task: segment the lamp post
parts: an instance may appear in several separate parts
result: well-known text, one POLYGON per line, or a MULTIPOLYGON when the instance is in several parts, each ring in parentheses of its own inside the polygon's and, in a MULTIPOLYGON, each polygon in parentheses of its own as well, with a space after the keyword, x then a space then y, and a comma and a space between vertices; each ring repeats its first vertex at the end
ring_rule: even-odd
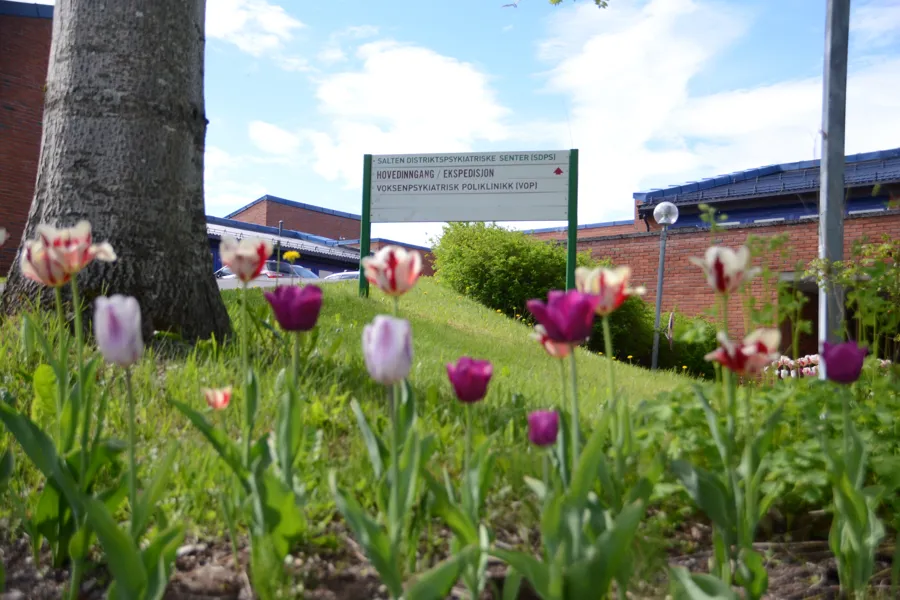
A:
POLYGON ((668 226, 676 224, 679 214, 677 206, 670 202, 662 202, 655 207, 653 214, 655 221, 662 226, 660 238, 660 252, 658 268, 658 278, 657 282, 655 314, 651 369, 656 370, 658 365, 659 335, 664 266, 667 232, 668 226))

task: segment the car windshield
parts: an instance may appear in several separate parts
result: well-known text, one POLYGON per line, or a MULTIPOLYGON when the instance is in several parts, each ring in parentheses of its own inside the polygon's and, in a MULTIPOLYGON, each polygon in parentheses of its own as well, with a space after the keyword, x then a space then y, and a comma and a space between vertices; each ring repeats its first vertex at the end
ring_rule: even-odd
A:
POLYGON ((298 265, 293 266, 294 275, 299 277, 313 279, 318 279, 319 277, 315 273, 308 269, 298 265))
POLYGON ((288 262, 270 261, 266 261, 266 268, 268 271, 280 273, 284 275, 292 275, 291 266, 288 262))
POLYGON ((232 275, 233 274, 229 267, 225 266, 227 267, 223 267, 216 273, 220 276, 232 275))

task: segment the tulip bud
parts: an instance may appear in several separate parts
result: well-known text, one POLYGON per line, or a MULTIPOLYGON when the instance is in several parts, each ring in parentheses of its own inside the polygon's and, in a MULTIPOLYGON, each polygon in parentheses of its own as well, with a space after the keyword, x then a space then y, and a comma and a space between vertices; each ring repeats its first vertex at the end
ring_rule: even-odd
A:
POLYGON ((209 407, 215 410, 222 410, 228 407, 232 394, 232 388, 230 387, 213 389, 209 388, 203 388, 202 392, 209 407))
POLYGON ((749 264, 751 259, 750 252, 746 246, 742 246, 736 251, 723 246, 713 246, 708 248, 703 259, 692 257, 688 260, 702 268, 707 277, 708 284, 717 292, 721 294, 730 294, 738 290, 743 283, 750 280, 760 272, 760 268, 751 268, 749 264))
POLYGON ((220 254, 222 262, 244 283, 251 281, 261 273, 266 261, 273 251, 273 245, 268 241, 255 238, 244 238, 239 241, 232 236, 224 235, 220 243, 220 254))
POLYGON ((276 288, 274 292, 266 292, 264 296, 271 306, 277 320, 283 329, 287 331, 309 331, 315 326, 322 306, 322 289, 314 285, 308 285, 303 287, 295 286, 284 286, 276 288))
POLYGON ((865 348, 859 346, 854 342, 846 342, 833 345, 825 341, 821 355, 824 365, 826 378, 837 383, 848 384, 855 382, 860 376, 864 360, 869 351, 865 348))
POLYGON ((391 385, 405 379, 408 375, 411 367, 412 352, 411 328, 408 321, 384 315, 377 315, 371 324, 364 327, 362 341, 364 358, 368 372, 373 379, 384 385, 391 385))
POLYGON ((596 307, 596 314, 600 316, 607 316, 620 307, 629 296, 645 294, 645 287, 629 288, 629 281, 631 274, 631 267, 623 266, 611 269, 599 267, 592 270, 581 266, 575 271, 576 287, 580 292, 599 296, 600 300, 596 307))
POLYGON ((421 274, 422 268, 422 262, 421 255, 415 250, 410 251, 398 246, 389 245, 382 248, 372 256, 363 258, 362 263, 366 279, 387 294, 394 296, 399 296, 412 289, 421 274))
POLYGON ((579 344, 585 341, 592 332, 595 310, 601 297, 572 290, 565 292, 553 290, 548 293, 548 300, 546 304, 537 299, 529 300, 526 304, 528 309, 543 328, 548 339, 560 343, 579 344))
POLYGON ((455 365, 447 364, 447 373, 456 395, 459 400, 464 403, 474 403, 483 399, 487 391, 487 387, 492 375, 492 364, 488 361, 477 360, 467 357, 461 357, 455 365))
POLYGON ((96 298, 93 321, 94 332, 98 347, 106 360, 123 367, 131 366, 139 360, 143 351, 143 342, 141 330, 141 314, 139 304, 135 298, 117 295, 108 298, 103 296, 96 298))
POLYGON ((528 433, 530 442, 537 446, 544 447, 549 446, 556 443, 559 427, 559 414, 554 411, 539 411, 532 412, 528 416, 528 423, 529 429, 528 433))

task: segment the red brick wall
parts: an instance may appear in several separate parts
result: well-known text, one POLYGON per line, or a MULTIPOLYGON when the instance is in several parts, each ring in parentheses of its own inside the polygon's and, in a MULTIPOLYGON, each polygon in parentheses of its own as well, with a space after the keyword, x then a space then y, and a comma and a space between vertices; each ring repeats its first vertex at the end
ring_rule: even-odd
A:
MULTIPOLYGON (((637 233, 646 231, 646 227, 641 220, 633 223, 603 227, 579 229, 577 233, 578 239, 621 235, 637 233)), ((567 241, 567 230, 562 231, 542 232, 530 235, 540 240, 552 240, 567 241)))
POLYGON ((0 251, 0 275, 5 275, 14 259, 27 219, 34 192, 40 151, 43 109, 43 87, 46 81, 52 31, 52 19, 0 16, 0 227, 6 228, 11 237, 0 251))
POLYGON ((324 213, 264 200, 231 217, 239 221, 272 227, 277 227, 282 219, 284 229, 292 230, 335 239, 358 239, 360 235, 360 220, 324 213))
MULTIPOLYGON (((688 257, 702 257, 712 238, 709 231, 680 231, 676 229, 669 232, 667 243, 662 307, 663 311, 677 310, 688 315, 701 315, 714 301, 714 297, 700 268, 689 262, 688 257)), ((579 250, 589 249, 595 258, 610 258, 615 264, 631 266, 633 284, 646 286, 645 299, 652 304, 655 300, 659 246, 659 234, 655 232, 620 236, 579 240, 579 250)), ((768 265, 776 272, 793 272, 797 261, 807 262, 817 257, 818 247, 818 223, 813 221, 733 228, 717 232, 714 238, 716 243, 731 247, 743 245, 749 235, 770 236, 787 233, 793 252, 788 258, 769 256, 768 265)), ((888 234, 895 238, 900 237, 900 211, 892 211, 887 214, 848 217, 845 221, 845 252, 849 252, 852 242, 865 236, 874 241, 878 240, 882 234, 888 234)), ((743 318, 741 298, 732 298, 729 308, 731 331, 734 337, 743 332, 743 318)), ((762 286, 758 283, 750 288, 756 297, 762 297, 762 286)))

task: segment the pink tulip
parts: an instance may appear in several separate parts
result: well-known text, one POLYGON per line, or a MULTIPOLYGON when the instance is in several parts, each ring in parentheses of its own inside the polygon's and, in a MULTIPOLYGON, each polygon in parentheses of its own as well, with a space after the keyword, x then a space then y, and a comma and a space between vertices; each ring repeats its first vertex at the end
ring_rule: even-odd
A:
POLYGON ((492 364, 488 361, 474 359, 467 357, 460 357, 455 365, 451 363, 446 365, 448 376, 457 397, 462 403, 474 403, 483 399, 487 392, 487 387, 493 372, 492 364))
POLYGON ((540 324, 544 327, 547 337, 551 340, 558 343, 580 344, 586 340, 592 332, 595 310, 601 299, 597 296, 583 293, 576 290, 570 290, 566 292, 551 290, 548 295, 547 304, 535 299, 527 301, 526 306, 540 324))
POLYGON ((422 271, 422 259, 420 253, 414 250, 408 251, 404 248, 397 246, 389 245, 382 248, 372 256, 363 258, 362 262, 366 279, 387 294, 394 296, 399 296, 404 294, 414 286, 422 271))
POLYGON ((243 283, 247 283, 255 278, 261 273, 266 261, 272 253, 273 247, 269 241, 256 238, 244 238, 239 241, 231 236, 226 235, 221 238, 220 251, 222 263, 228 267, 243 283))
POLYGON ((572 352, 573 344, 553 342, 547 335, 546 329, 541 325, 536 325, 531 337, 541 343, 545 350, 551 357, 563 359, 567 357, 572 352))
POLYGON ((581 266, 575 271, 576 287, 580 292, 598 296, 600 299, 595 310, 596 314, 600 316, 605 316, 610 314, 620 307, 629 296, 645 294, 644 287, 632 288, 628 286, 631 273, 630 267, 623 266, 611 269, 599 267, 592 270, 581 266))
POLYGON ((97 344, 104 358, 109 362, 125 367, 135 364, 141 357, 144 347, 142 335, 141 312, 136 298, 119 295, 114 295, 108 298, 102 296, 95 299, 93 326, 97 344))
POLYGON ((750 255, 749 249, 745 246, 741 246, 736 252, 724 246, 713 246, 708 248, 703 259, 692 257, 689 260, 703 269, 707 277, 708 283, 716 292, 723 294, 730 294, 738 290, 743 283, 758 274, 761 269, 749 267, 750 255))
POLYGON ((724 332, 720 332, 718 336, 720 347, 714 351, 706 355, 705 360, 717 362, 734 372, 740 374, 759 373, 765 365, 769 364, 778 356, 777 352, 781 339, 780 331, 775 329, 759 329, 747 336, 740 345, 736 344, 729 340, 724 332))
POLYGON ((106 242, 98 244, 93 244, 91 223, 83 219, 73 227, 60 229, 44 224, 38 225, 36 230, 38 238, 48 252, 60 263, 67 274, 74 275, 81 271, 95 259, 106 262, 112 262, 116 260, 116 255, 110 244, 106 242))
POLYGON ((322 306, 322 289, 314 285, 308 285, 303 287, 295 286, 284 286, 276 288, 274 292, 267 292, 263 295, 271 305, 276 318, 283 329, 287 331, 309 331, 315 326, 322 306))
POLYGON ((528 423, 529 429, 528 433, 530 442, 537 446, 542 447, 553 445, 557 439, 559 427, 559 414, 554 411, 543 411, 540 410, 529 413, 528 417, 528 423))
POLYGON ((208 388, 203 388, 202 392, 209 407, 215 410, 222 410, 228 407, 232 396, 232 387, 214 389, 208 388))

